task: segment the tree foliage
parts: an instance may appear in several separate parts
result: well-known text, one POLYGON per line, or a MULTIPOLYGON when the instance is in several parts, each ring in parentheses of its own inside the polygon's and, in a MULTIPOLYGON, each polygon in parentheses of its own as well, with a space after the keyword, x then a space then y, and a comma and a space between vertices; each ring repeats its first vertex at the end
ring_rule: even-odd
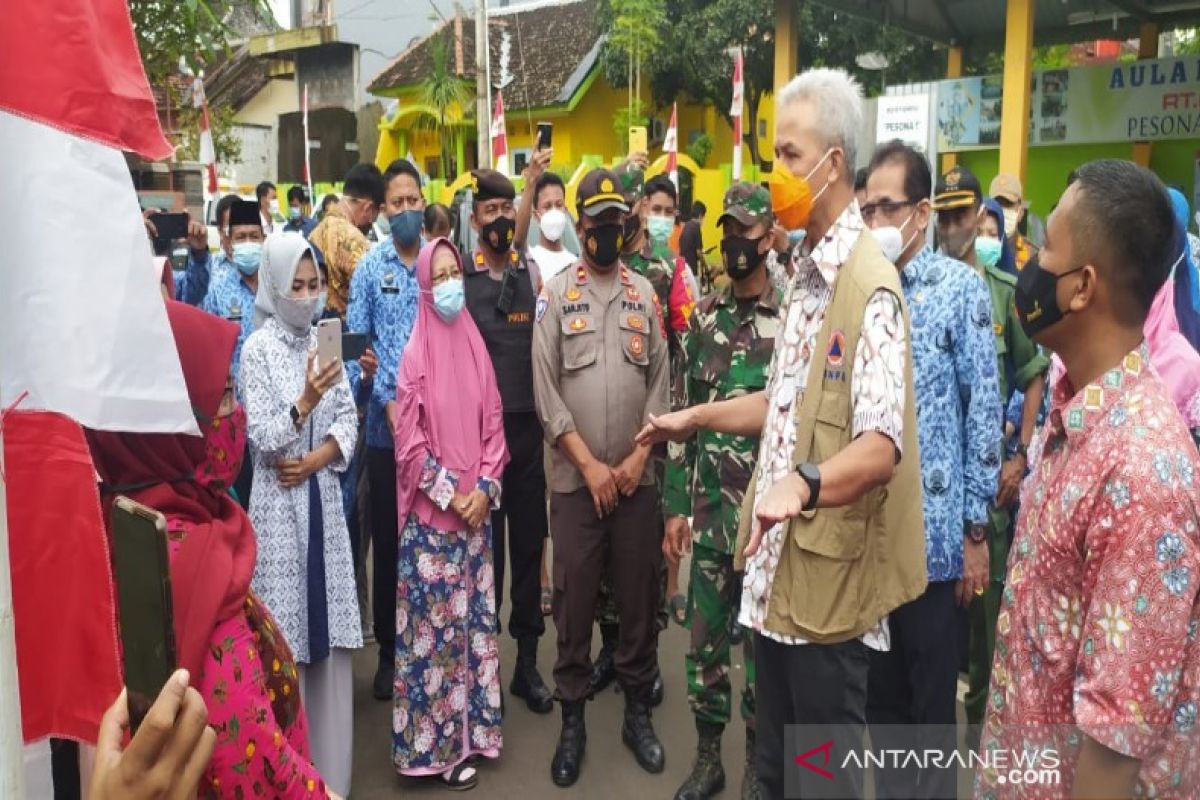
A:
POLYGON ((471 83, 457 75, 451 68, 451 33, 448 27, 443 34, 434 37, 430 42, 432 70, 428 77, 421 83, 418 95, 419 102, 431 108, 434 114, 418 118, 418 128, 435 131, 439 138, 439 154, 442 178, 448 180, 451 176, 450 167, 454 146, 452 125, 462 124, 468 110, 474 107, 472 103, 474 95, 471 83))
POLYGON ((210 62, 240 34, 230 25, 237 11, 261 21, 274 19, 266 0, 127 0, 142 60, 151 86, 161 86, 167 77, 177 72, 181 56, 191 69, 198 70, 210 62))
MULTIPOLYGON (((217 162, 221 164, 235 164, 241 161, 242 141, 234 132, 235 122, 233 109, 228 106, 210 107, 210 125, 217 162)), ((177 159, 194 161, 199 159, 199 112, 190 106, 180 110, 177 120, 179 135, 177 159)))

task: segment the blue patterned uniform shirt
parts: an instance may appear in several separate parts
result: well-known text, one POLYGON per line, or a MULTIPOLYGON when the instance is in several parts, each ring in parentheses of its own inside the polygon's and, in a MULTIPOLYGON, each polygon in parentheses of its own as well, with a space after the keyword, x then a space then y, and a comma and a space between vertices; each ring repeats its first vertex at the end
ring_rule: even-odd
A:
POLYGON ((352 276, 347 316, 347 330, 366 334, 379 362, 367 410, 367 443, 369 447, 392 449, 393 440, 386 414, 386 403, 395 400, 399 364, 417 318, 419 292, 414 266, 404 265, 397 252, 393 240, 389 237, 375 246, 361 259, 352 276))
POLYGON ((202 310, 239 324, 240 331, 233 355, 233 373, 240 397, 241 391, 241 383, 239 377, 239 366, 242 347, 253 330, 255 291, 247 285, 236 268, 218 268, 215 263, 208 291, 200 306, 202 310))
POLYGON ((911 320, 911 338, 926 535, 928 578, 931 582, 959 579, 963 571, 964 525, 972 523, 986 524, 988 507, 998 491, 1003 412, 1000 405, 995 344, 989 293, 983 278, 965 264, 924 247, 901 271, 900 277, 911 320))

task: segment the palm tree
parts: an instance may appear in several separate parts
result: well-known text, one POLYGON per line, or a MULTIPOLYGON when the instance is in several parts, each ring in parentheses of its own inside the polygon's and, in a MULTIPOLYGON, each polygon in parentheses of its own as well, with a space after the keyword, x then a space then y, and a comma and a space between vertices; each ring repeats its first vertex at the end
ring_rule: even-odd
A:
POLYGON ((432 110, 432 114, 418 118, 417 128, 436 131, 439 138, 440 161, 443 179, 450 180, 450 160, 454 147, 452 127, 461 124, 465 119, 464 109, 470 109, 474 94, 470 82, 454 73, 450 65, 450 28, 431 40, 432 72, 420 85, 418 101, 432 110))

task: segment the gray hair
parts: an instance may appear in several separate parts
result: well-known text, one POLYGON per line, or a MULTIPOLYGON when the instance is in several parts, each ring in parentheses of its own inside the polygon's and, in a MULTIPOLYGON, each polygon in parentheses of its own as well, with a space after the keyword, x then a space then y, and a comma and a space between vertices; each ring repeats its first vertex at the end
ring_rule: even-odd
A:
POLYGON ((862 89, 859 83, 845 71, 840 69, 818 68, 806 71, 796 76, 781 89, 776 100, 777 112, 798 101, 808 102, 813 108, 820 126, 816 133, 823 136, 828 145, 843 147, 846 159, 846 180, 852 180, 857 162, 859 138, 863 126, 862 89))

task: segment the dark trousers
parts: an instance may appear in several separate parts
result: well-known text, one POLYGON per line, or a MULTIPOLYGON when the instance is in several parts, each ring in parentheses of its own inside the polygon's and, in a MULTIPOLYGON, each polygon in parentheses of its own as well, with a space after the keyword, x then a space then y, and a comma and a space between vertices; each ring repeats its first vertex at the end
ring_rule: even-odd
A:
POLYGON ((557 634, 558 659, 553 672, 559 696, 567 702, 587 699, 592 665, 590 654, 598 591, 603 572, 610 571, 620 619, 619 644, 614 658, 618 680, 627 694, 647 691, 657 670, 655 613, 659 597, 659 576, 661 553, 661 520, 655 513, 658 503, 656 487, 642 485, 632 497, 621 496, 614 512, 602 519, 597 517, 591 493, 585 488, 572 493, 553 493, 551 499, 551 529, 554 540, 553 591, 553 613, 557 634))
MULTIPOLYGON (((960 630, 960 617, 956 606, 954 581, 931 582, 922 596, 894 610, 889 619, 891 638, 891 651, 871 653, 867 715, 874 749, 939 750, 948 754, 956 748, 956 701, 960 630)), ((954 768, 919 770, 911 766, 905 769, 875 769, 877 798, 954 798, 957 794, 957 774, 954 768)))
POLYGON ((396 468, 394 451, 390 449, 367 447, 367 464, 370 495, 370 513, 373 567, 372 598, 373 628, 381 661, 393 661, 395 656, 398 540, 399 531, 396 486, 396 468))
POLYGON ((82 796, 82 785, 79 760, 80 756, 79 744, 73 740, 50 738, 52 781, 55 800, 79 800, 82 796))
MULTIPOLYGON (((865 728, 869 661, 868 649, 859 639, 833 645, 785 645, 756 632, 755 651, 756 764, 763 795, 771 800, 787 797, 863 797, 863 771, 850 765, 829 764, 832 780, 795 763, 795 758, 814 746, 812 736, 789 737, 793 747, 785 746, 785 728, 790 725, 820 726, 817 745, 828 739, 860 742, 865 728)), ((816 765, 827 766, 819 754, 811 762, 816 765)))
POLYGON ((248 511, 250 502, 253 479, 253 466, 249 441, 246 442, 240 470, 233 487, 238 500, 243 509, 248 511))
POLYGON ((508 625, 509 634, 519 642, 536 641, 546 630, 540 607, 540 569, 548 529, 545 496, 546 487, 543 456, 544 433, 536 412, 504 412, 504 428, 510 459, 502 477, 501 508, 492 514, 492 527, 496 604, 496 617, 499 624, 506 567, 506 552, 511 563, 512 581, 510 589, 511 607, 508 625))

